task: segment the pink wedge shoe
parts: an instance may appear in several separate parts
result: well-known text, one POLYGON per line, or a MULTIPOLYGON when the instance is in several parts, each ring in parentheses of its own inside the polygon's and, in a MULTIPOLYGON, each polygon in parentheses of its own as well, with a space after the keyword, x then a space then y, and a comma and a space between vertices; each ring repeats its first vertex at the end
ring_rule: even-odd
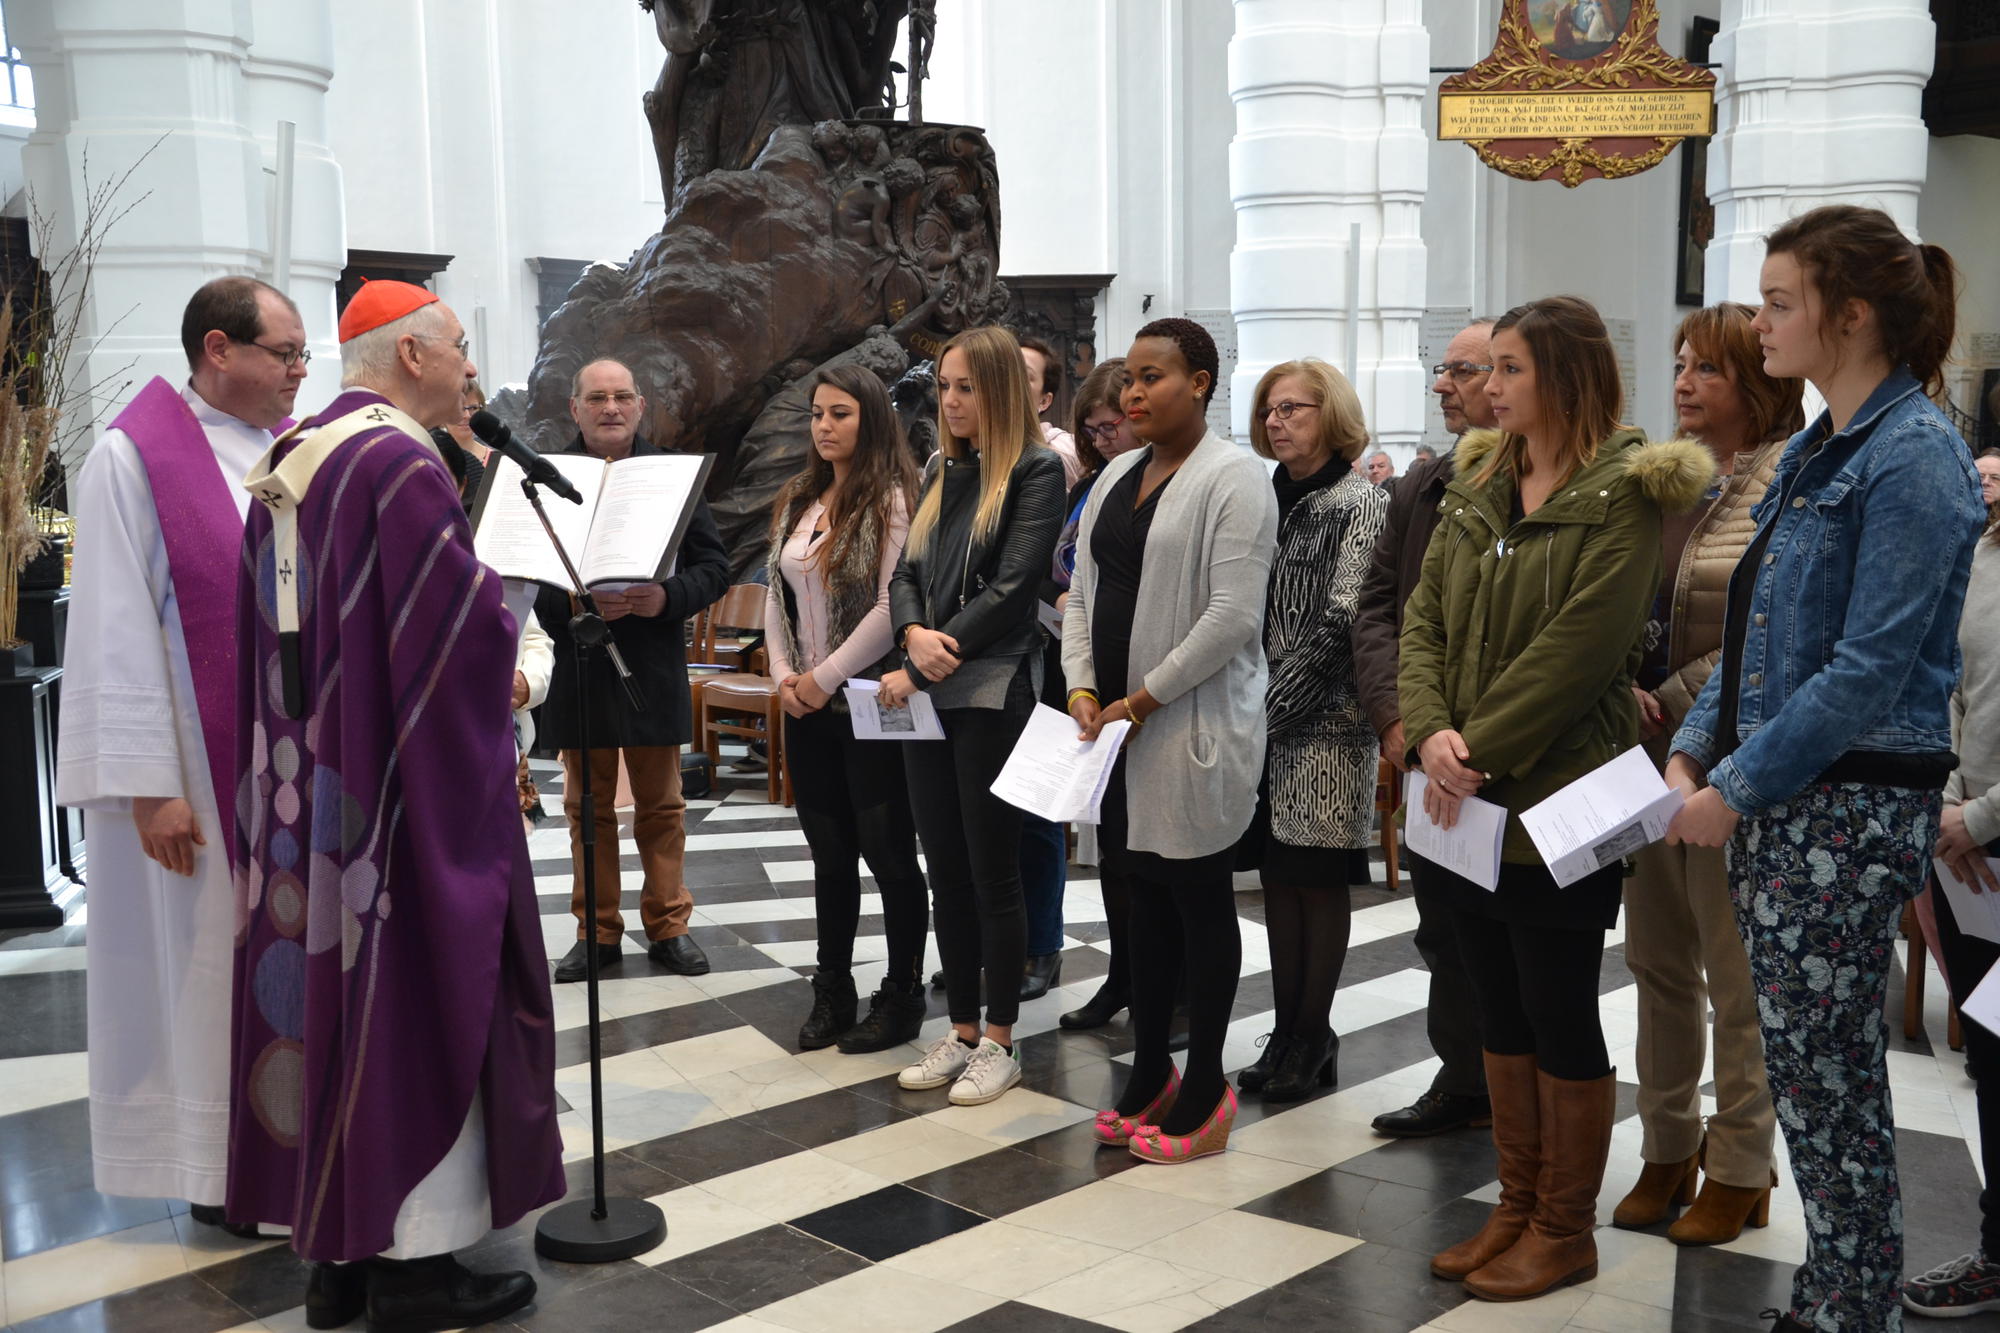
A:
POLYGON ((1179 1070, 1171 1065, 1168 1080, 1154 1100, 1133 1117, 1121 1116, 1115 1108, 1098 1111, 1093 1128, 1098 1147, 1120 1147, 1128 1145, 1140 1125, 1155 1122, 1169 1112, 1178 1096, 1180 1085, 1179 1070))
POLYGON ((1142 1124, 1135 1130, 1128 1144, 1129 1152, 1141 1161, 1159 1164, 1177 1164, 1222 1152, 1225 1148, 1238 1111, 1238 1104, 1233 1087, 1225 1085, 1225 1095, 1198 1131, 1191 1134, 1175 1136, 1163 1134, 1155 1123, 1142 1124))

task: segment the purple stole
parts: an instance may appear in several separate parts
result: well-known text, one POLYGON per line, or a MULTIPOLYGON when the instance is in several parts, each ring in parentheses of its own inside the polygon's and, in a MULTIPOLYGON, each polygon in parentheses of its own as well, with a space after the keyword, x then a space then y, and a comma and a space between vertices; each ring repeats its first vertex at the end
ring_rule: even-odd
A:
POLYGON ((111 424, 131 439, 146 469, 163 537, 183 631, 225 853, 234 860, 237 710, 236 597, 244 527, 234 504, 231 479, 225 477, 198 419, 178 391, 162 377, 154 377, 111 424))

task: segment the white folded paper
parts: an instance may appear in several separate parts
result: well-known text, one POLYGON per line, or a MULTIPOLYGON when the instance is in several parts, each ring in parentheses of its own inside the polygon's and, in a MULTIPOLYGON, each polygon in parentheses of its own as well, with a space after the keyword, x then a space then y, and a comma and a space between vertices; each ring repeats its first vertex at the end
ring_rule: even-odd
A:
MULTIPOLYGON (((1976 892, 1957 877, 1943 859, 1934 859, 1934 866, 1939 884, 1948 899, 1953 916, 1961 932, 2000 944, 2000 895, 1990 891, 1976 892)), ((2000 858, 1986 858, 1987 866, 2000 877, 2000 858)))
POLYGON ((1964 1017, 1975 1021, 1992 1033, 2000 1034, 2000 965, 1988 969, 1986 975, 1967 998, 1960 1011, 1964 1017))
POLYGON ((904 741, 943 740, 945 736, 934 705, 922 690, 912 694, 903 707, 891 709, 879 700, 879 683, 873 680, 850 678, 843 689, 848 702, 855 738, 860 739, 904 741))
POLYGON ((1643 749, 1635 747, 1564 787, 1551 796, 1521 813, 1521 820, 1559 886, 1563 888, 1661 838, 1684 801, 1680 790, 1667 785, 1643 749))
POLYGON ((1507 811, 1502 807, 1472 796, 1460 801, 1456 823, 1448 830, 1439 827, 1424 810, 1423 798, 1428 782, 1422 771, 1412 770, 1407 776, 1405 797, 1406 815, 1403 843, 1419 856, 1492 892, 1497 890, 1507 811))
POLYGON ((1100 806, 1114 764, 1131 724, 1124 720, 1104 726, 1095 742, 1080 741, 1076 720, 1046 705, 1037 703, 1017 743, 990 790, 1007 803, 1052 822, 1100 822, 1100 806))

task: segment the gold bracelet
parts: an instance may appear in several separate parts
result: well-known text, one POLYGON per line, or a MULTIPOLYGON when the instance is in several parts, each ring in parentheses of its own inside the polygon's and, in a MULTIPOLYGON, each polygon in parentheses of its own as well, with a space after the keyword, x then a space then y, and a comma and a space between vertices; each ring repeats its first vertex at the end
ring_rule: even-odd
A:
POLYGON ((1129 720, 1135 728, 1142 728, 1145 724, 1143 720, 1138 717, 1131 703, 1129 695, 1119 701, 1126 705, 1129 720))
POLYGON ((1070 689, 1066 698, 1066 708, 1072 708, 1075 702, 1079 696, 1087 697, 1094 703, 1099 702, 1099 698, 1094 690, 1082 687, 1070 689))

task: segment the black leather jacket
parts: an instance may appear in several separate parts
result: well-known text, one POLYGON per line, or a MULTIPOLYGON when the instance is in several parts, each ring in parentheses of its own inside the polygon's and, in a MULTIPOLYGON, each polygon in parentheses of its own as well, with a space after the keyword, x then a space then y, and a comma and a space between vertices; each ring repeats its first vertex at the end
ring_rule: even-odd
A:
MULTIPOLYGON (((921 554, 906 548, 890 582, 892 618, 898 644, 913 624, 939 630, 958 641, 962 661, 1012 659, 1040 648, 1036 603, 1064 516, 1065 476, 1060 457, 1040 446, 1023 453, 1011 472, 999 522, 990 541, 968 541, 980 491, 980 462, 943 460, 933 484, 944 486, 939 523, 921 554)), ((932 684, 904 655, 904 667, 920 688, 932 684)))

